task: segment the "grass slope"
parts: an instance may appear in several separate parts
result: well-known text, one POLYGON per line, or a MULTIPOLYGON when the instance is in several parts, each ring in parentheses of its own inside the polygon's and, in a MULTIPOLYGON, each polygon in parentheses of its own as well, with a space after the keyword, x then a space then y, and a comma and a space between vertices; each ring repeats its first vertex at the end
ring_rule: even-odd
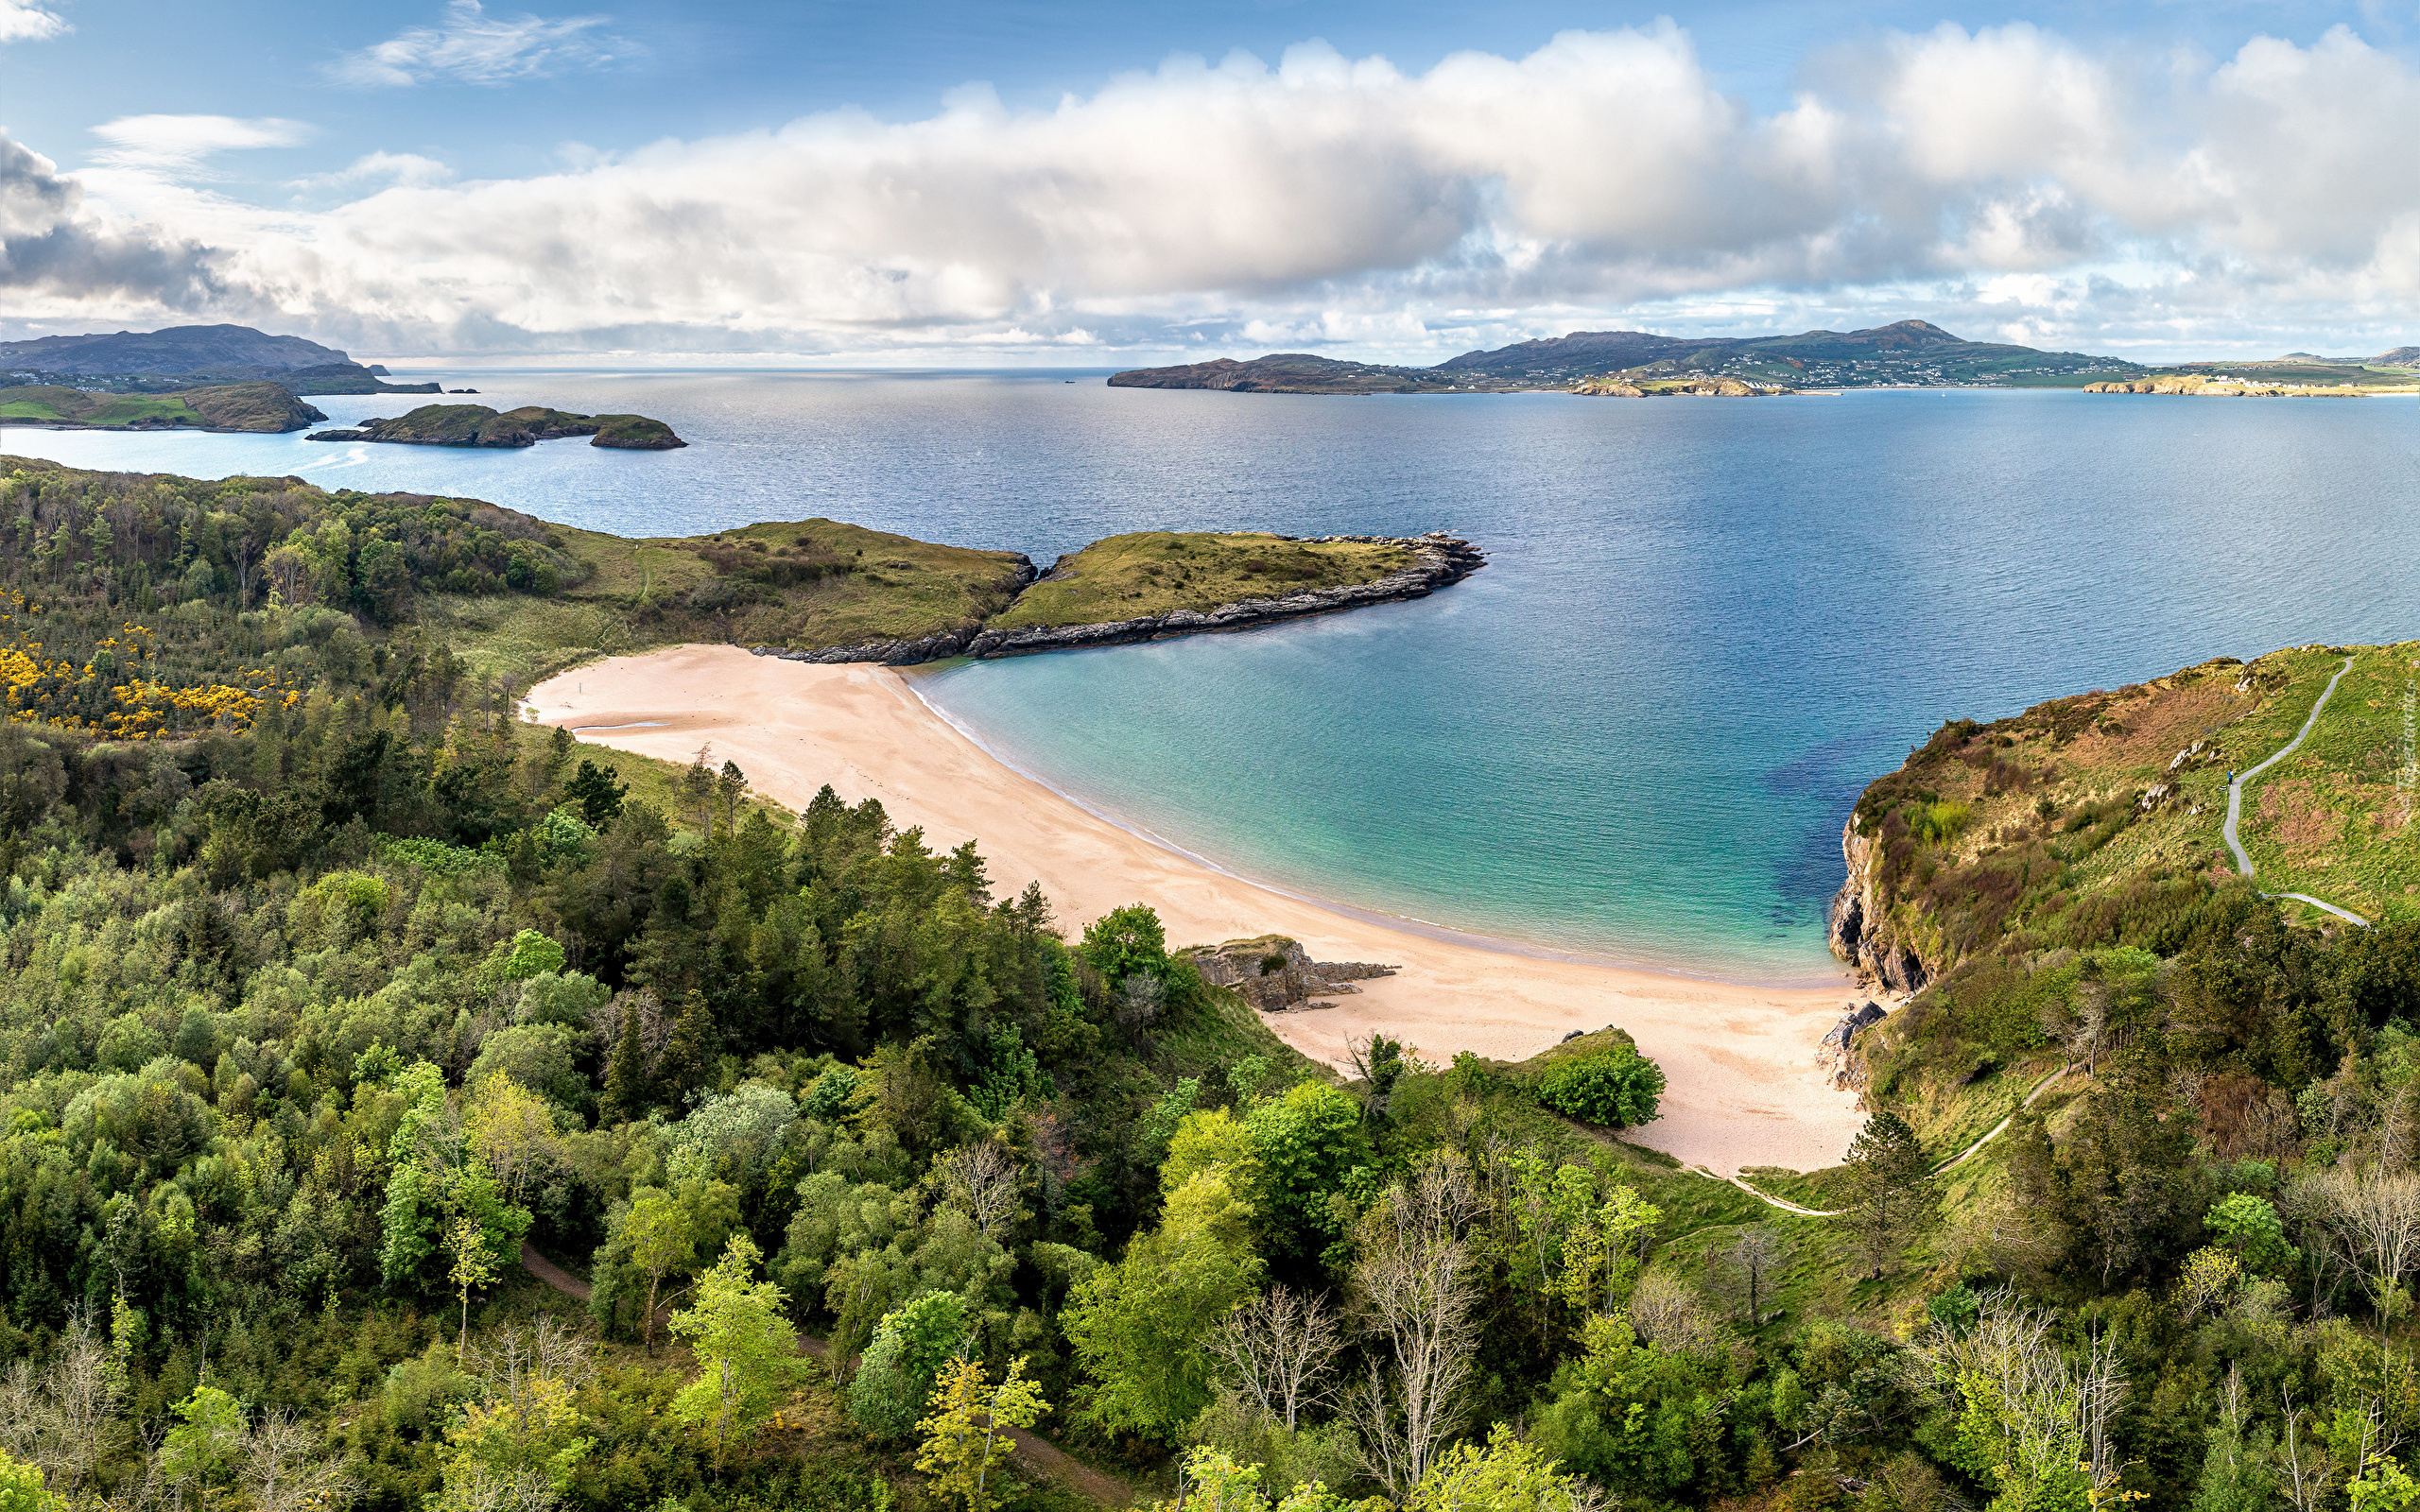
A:
POLYGON ((101 393, 50 384, 0 388, 0 419, 114 428, 191 426, 262 432, 290 431, 325 417, 274 383, 253 383, 192 388, 166 395, 101 393))
POLYGON ((585 576, 554 598, 445 595, 426 601, 423 615, 470 646, 469 658, 478 669, 530 680, 584 659, 698 639, 805 649, 923 636, 981 623, 1015 595, 1024 563, 1013 554, 941 545, 822 519, 757 524, 707 537, 630 539, 558 525, 547 526, 549 541, 579 563, 585 576))
POLYGON ((990 621, 994 628, 1112 623, 1183 610, 1206 610, 1241 600, 1277 596, 1305 588, 1333 587, 1372 581, 1410 563, 1407 548, 1346 541, 1295 541, 1270 534, 1144 532, 1107 538, 1063 558, 1010 610, 990 621))
POLYGON ((2009 936, 2048 935, 2121 897, 2204 880, 2223 886, 2236 877, 2222 839, 2228 773, 2250 768, 2289 743, 2348 653, 2355 663, 2308 743, 2247 787, 2240 833, 2264 891, 2308 891, 2377 921, 2420 914, 2420 829, 2412 824, 2416 772, 2405 700, 2420 696, 2420 642, 2390 646, 2290 648, 2245 664, 2224 658, 2142 684, 2053 700, 1992 724, 1955 720, 1859 799, 1856 826, 1878 850, 1876 863, 1890 929, 1919 951, 1934 974, 2009 936))

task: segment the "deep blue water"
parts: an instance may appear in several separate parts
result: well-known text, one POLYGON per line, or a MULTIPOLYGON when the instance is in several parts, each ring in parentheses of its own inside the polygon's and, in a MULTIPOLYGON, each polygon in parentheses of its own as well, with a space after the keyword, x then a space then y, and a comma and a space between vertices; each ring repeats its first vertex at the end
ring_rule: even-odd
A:
MULTIPOLYGON (((938 540, 1053 556, 1116 530, 1181 526, 1316 533, 1460 530, 1494 554, 1487 570, 1428 600, 1239 635, 962 666, 925 679, 925 695, 1004 755, 1095 805, 1238 870, 1372 909, 1636 960, 1776 980, 1822 972, 1821 908, 1841 876, 1837 832, 1858 791, 1948 717, 2003 715, 2042 697, 2141 679, 2221 653, 2248 657, 2285 644, 2401 639, 2420 627, 2420 404, 2406 401, 2236 402, 2043 392, 1901 391, 1752 403, 1587 401, 1561 395, 1338 399, 1107 389, 1094 377, 492 373, 471 377, 488 404, 636 410, 665 418, 695 444, 679 454, 615 454, 567 441, 505 454, 306 443, 298 438, 6 432, 0 446, 85 464, 198 473, 299 472, 323 484, 472 494, 580 525, 648 535, 821 514, 938 540)), ((339 420, 401 411, 412 399, 315 400, 339 420)))

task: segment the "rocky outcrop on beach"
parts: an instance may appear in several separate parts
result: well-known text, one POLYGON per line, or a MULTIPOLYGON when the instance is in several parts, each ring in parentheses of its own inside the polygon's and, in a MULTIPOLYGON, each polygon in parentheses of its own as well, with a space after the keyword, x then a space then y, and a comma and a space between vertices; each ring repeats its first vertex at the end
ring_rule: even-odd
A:
POLYGON ((1896 993, 1911 994, 1921 989, 1933 974, 1915 949, 1896 938, 1877 882, 1879 847, 1876 839, 1859 833, 1854 814, 1844 825, 1841 846, 1848 875, 1828 908, 1827 936, 1831 952, 1858 971, 1860 977, 1896 993))
POLYGON ((1216 947, 1194 947, 1182 953, 1191 959, 1208 985, 1238 991, 1256 1010, 1278 1013, 1311 1005, 1316 996, 1357 993, 1353 982, 1395 974, 1398 967, 1357 962, 1323 963, 1313 961, 1298 941, 1279 935, 1230 941, 1216 947))
POLYGON ((1831 1074, 1833 1087, 1839 1091, 1862 1084, 1861 1064, 1852 1054, 1853 1043, 1860 1031, 1885 1018, 1888 1011, 1876 1002, 1868 1001, 1860 1006, 1853 1005, 1847 1013, 1822 1040, 1817 1055, 1818 1067, 1831 1074))
POLYGON ((1318 542, 1343 541, 1401 546, 1412 552, 1411 563, 1371 582, 1301 591, 1276 597, 1242 600, 1205 610, 1182 610, 1125 621, 1068 626, 1040 626, 984 630, 967 643, 963 654, 983 658, 1128 644, 1201 633, 1249 628, 1278 622, 1384 603, 1419 598, 1462 578, 1485 564, 1485 555, 1465 540, 1432 531, 1417 538, 1335 536, 1310 539, 1318 542))

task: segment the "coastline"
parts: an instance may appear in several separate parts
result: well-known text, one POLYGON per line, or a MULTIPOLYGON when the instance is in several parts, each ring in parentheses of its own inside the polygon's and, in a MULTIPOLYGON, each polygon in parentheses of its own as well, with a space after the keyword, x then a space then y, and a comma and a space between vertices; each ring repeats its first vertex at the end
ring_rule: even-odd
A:
POLYGON ((897 670, 869 663, 823 665, 756 657, 742 647, 695 644, 592 663, 531 688, 526 698, 544 722, 586 730, 582 738, 662 759, 687 762, 704 742, 743 767, 760 792, 798 808, 827 782, 849 802, 877 797, 897 827, 922 826, 936 849, 977 839, 1001 896, 1038 880, 1068 934, 1110 909, 1141 900, 1159 909, 1172 944, 1206 944, 1276 932, 1298 938, 1315 958, 1382 961, 1402 968, 1329 1008, 1271 1015, 1270 1027, 1305 1054, 1339 1065, 1347 1040, 1381 1029, 1439 1062, 1465 1050, 1503 1060, 1526 1059, 1575 1031, 1620 1024, 1666 1069, 1664 1117, 1628 1136, 1634 1142, 1725 1174, 1754 1164, 1810 1170, 1836 1163, 1863 1120, 1852 1092, 1835 1091, 1815 1060, 1819 1044, 1854 995, 1845 971, 1833 987, 1764 988, 1526 952, 1517 942, 1442 938, 1397 919, 1365 917, 1238 877, 1091 811, 1000 761, 928 705, 897 670))
POLYGON ((1613 969, 1746 988, 1781 991, 1853 989, 1853 982, 1835 971, 1791 978, 1758 977, 1721 968, 1698 968, 1683 962, 1636 959, 1599 952, 1566 949, 1510 936, 1490 935, 1405 915, 1357 905, 1236 869, 1086 799, 994 747, 993 744, 925 695, 920 684, 944 669, 927 664, 898 667, 904 685, 928 712, 993 761, 1089 816, 1200 868, 1302 903, 1363 922, 1446 944, 1525 958, 1613 969))

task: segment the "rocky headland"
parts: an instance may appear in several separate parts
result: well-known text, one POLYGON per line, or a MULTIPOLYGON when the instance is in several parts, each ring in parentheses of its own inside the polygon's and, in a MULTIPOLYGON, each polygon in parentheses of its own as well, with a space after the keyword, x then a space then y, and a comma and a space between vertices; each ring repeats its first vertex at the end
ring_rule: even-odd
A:
POLYGON ((329 441, 361 441, 472 448, 520 448, 557 438, 590 437, 592 445, 618 449, 668 450, 687 445, 664 422, 634 414, 578 415, 542 406, 527 406, 502 412, 478 404, 428 404, 395 419, 374 418, 357 426, 312 433, 308 439, 329 441))
POLYGON ((752 646, 753 654, 816 663, 866 662, 908 666, 956 656, 988 658, 1131 644, 1201 633, 1245 629, 1288 620, 1422 597, 1463 578, 1485 564, 1485 555, 1466 540, 1435 532, 1413 538, 1350 536, 1303 538, 1305 544, 1350 543, 1398 548, 1409 554, 1408 563, 1372 581, 1304 589, 1279 595, 1243 599, 1204 610, 1179 609, 1123 620, 1067 625, 975 626, 913 639, 802 649, 767 645, 752 646))

